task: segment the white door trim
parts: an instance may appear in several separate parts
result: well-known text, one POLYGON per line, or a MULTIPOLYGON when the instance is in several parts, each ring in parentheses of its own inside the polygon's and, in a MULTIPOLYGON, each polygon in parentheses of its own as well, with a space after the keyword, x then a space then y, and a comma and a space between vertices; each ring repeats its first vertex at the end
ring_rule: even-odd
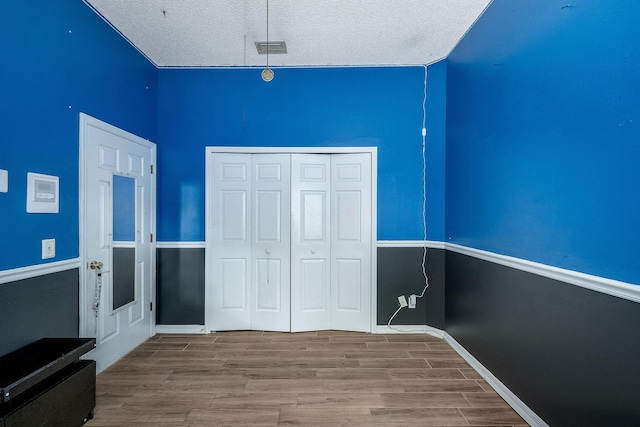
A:
MULTIPOLYGON (((335 154, 352 153, 369 153, 371 157, 371 183, 372 187, 371 200, 371 304, 371 331, 375 332, 377 325, 377 244, 377 189, 378 147, 252 147, 206 146, 205 150, 206 166, 206 183, 211 182, 212 165, 210 163, 210 154, 219 153, 243 153, 252 154, 285 153, 335 154)), ((210 200, 209 190, 205 184, 206 233, 205 238, 205 333, 212 332, 212 320, 211 315, 213 307, 213 299, 209 256, 212 252, 212 242, 208 236, 212 235, 211 223, 210 200)))
MULTIPOLYGON (((86 217, 89 212, 85 198, 85 181, 88 167, 86 153, 87 136, 85 132, 87 125, 92 125, 106 131, 119 135, 123 130, 84 113, 80 113, 79 118, 79 213, 79 252, 80 256, 79 293, 79 301, 81 305, 86 299, 85 289, 87 289, 83 269, 87 268, 89 260, 86 259, 85 242, 87 221, 86 217)), ((151 265, 156 266, 156 181, 157 169, 151 175, 151 195, 150 232, 154 237, 151 243, 151 265)), ((150 336, 155 335, 156 313, 156 269, 152 267, 150 280, 151 286, 151 302, 154 307, 151 314, 150 336)), ((94 336, 93 330, 88 330, 87 310, 79 305, 79 336, 94 336)), ((149 141, 140 138, 137 143, 150 149, 152 158, 152 165, 156 169, 156 145, 149 141)))

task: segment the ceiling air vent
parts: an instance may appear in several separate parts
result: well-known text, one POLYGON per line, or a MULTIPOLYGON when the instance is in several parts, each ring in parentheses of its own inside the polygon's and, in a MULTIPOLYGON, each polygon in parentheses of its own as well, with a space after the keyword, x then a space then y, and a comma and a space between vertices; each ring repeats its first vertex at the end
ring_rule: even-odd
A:
POLYGON ((255 42, 255 45, 259 54, 286 54, 287 52, 286 45, 285 41, 271 41, 267 42, 263 41, 261 42, 255 42))

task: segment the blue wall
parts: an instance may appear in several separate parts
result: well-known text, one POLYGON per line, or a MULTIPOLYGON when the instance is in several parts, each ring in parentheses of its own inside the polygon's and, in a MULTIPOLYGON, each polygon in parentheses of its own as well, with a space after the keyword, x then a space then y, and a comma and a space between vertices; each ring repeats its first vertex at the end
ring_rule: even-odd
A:
POLYGON ((80 0, 12 0, 3 2, 0 17, 0 51, 2 55, 0 78, 0 168, 9 170, 9 193, 0 193, 0 270, 44 263, 41 259, 41 239, 56 238, 56 257, 45 262, 75 258, 79 256, 78 184, 79 113, 83 112, 148 139, 156 140, 157 72, 156 68, 80 0), (60 214, 26 214, 26 175, 28 171, 60 176, 60 214))
MULTIPOLYGON (((420 67, 402 68, 277 69, 274 81, 267 83, 261 81, 259 69, 240 69, 160 70, 158 80, 158 162, 159 172, 158 195, 158 238, 162 241, 205 241, 204 207, 205 146, 285 146, 300 147, 377 146, 379 158, 378 191, 378 239, 383 240, 422 239, 422 179, 421 136, 424 69, 420 67)), ((446 67, 443 62, 429 67, 428 121, 429 135, 429 239, 444 240, 444 146, 446 67)))
POLYGON ((496 0, 447 59, 447 100, 446 227, 447 241, 582 272, 633 283, 640 283, 637 253, 640 242, 638 222, 640 215, 640 85, 638 81, 640 66, 640 3, 635 0, 608 2, 600 0, 552 1, 496 0))

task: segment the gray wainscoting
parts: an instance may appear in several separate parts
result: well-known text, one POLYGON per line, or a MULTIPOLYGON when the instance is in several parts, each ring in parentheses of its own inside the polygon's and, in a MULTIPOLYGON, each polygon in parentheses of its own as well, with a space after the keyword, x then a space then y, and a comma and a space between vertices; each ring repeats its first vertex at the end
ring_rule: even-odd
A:
POLYGON ((43 337, 78 337, 79 329, 79 269, 73 269, 26 279, 0 284, 0 355, 6 354, 43 337))
POLYGON ((157 302, 156 321, 158 325, 204 325, 205 283, 205 248, 157 248, 157 302))
POLYGON ((640 419, 640 342, 637 338, 640 321, 640 307, 637 303, 479 259, 447 251, 446 258, 446 331, 550 426, 637 426, 640 419))
MULTIPOLYGON (((425 282, 421 268, 423 253, 423 249, 419 247, 380 247, 377 252, 378 258, 377 325, 386 325, 393 314, 399 307, 397 296, 404 295, 408 299, 410 294, 420 294, 425 286, 425 282)), ((426 269, 429 280, 429 286, 422 299, 418 299, 415 309, 404 308, 394 318, 391 325, 426 325, 443 330, 445 326, 444 298, 445 294, 445 257, 444 250, 428 248, 427 252, 426 269)))

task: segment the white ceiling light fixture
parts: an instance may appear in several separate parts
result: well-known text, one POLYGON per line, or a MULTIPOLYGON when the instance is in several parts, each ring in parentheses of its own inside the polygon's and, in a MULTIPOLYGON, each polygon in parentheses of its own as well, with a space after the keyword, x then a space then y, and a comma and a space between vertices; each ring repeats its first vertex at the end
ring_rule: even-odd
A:
POLYGON ((269 41, 269 0, 266 1, 267 7, 266 19, 267 35, 267 41, 255 42, 255 44, 258 54, 266 54, 266 67, 261 74, 262 79, 266 82, 270 82, 274 78, 274 74, 273 70, 269 68, 269 54, 287 54, 286 43, 283 41, 269 41))

